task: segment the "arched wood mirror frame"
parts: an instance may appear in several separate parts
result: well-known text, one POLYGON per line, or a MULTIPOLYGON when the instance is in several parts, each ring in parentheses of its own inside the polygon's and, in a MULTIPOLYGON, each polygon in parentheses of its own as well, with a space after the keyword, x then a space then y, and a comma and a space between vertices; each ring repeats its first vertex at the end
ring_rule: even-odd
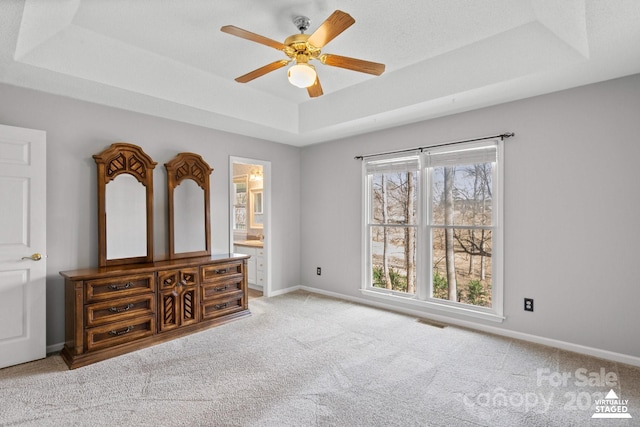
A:
POLYGON ((199 155, 192 153, 179 153, 175 158, 165 164, 167 170, 169 238, 169 259, 186 258, 211 255, 210 208, 210 176, 213 170, 199 155), (195 215, 203 221, 198 225, 192 222, 196 231, 202 225, 204 248, 200 250, 190 250, 179 252, 175 242, 179 236, 176 235, 177 230, 176 220, 184 217, 179 214, 179 209, 189 209, 191 206, 178 206, 174 203, 176 190, 187 179, 193 180, 203 192, 203 204, 201 212, 202 216, 195 211, 195 215))
POLYGON ((107 150, 93 156, 97 165, 98 188, 99 266, 104 267, 112 265, 131 264, 153 262, 153 170, 157 164, 138 146, 122 142, 112 144, 107 150), (109 250, 107 246, 108 239, 107 218, 107 185, 123 173, 133 176, 144 188, 146 212, 139 215, 146 216, 146 254, 138 256, 117 258, 108 258, 109 250))

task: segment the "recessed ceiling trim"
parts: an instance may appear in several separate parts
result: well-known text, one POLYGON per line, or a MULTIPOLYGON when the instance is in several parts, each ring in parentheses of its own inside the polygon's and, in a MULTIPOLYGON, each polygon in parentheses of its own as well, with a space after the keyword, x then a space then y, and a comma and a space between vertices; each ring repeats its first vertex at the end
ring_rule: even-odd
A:
POLYGON ((397 2, 350 1, 344 8, 356 21, 345 37, 338 37, 329 44, 332 54, 374 59, 387 65, 386 73, 378 78, 316 63, 325 95, 309 100, 307 92, 287 83, 285 68, 243 86, 232 80, 241 73, 277 59, 277 52, 227 37, 218 28, 231 22, 282 42, 293 33, 291 17, 302 14, 311 17, 311 33, 337 5, 318 0, 302 3, 289 0, 216 2, 197 0, 187 6, 174 2, 138 1, 124 7, 122 2, 95 0, 14 0, 0 2, 0 82, 249 136, 298 146, 327 141, 582 85, 640 72, 640 2, 636 0, 617 0, 614 8, 606 2, 579 0, 502 0, 427 2, 420 0, 397 2))
POLYGON ((233 82, 170 59, 74 25, 70 25, 42 43, 21 58, 19 62, 55 72, 146 95, 194 108, 252 121, 258 124, 293 132, 297 131, 297 107, 268 93, 252 90, 238 91, 233 82))
POLYGON ((536 16, 539 22, 546 27, 587 59, 590 57, 587 29, 585 0, 564 0, 560 1, 552 0, 532 0, 536 16))
POLYGON ((32 50, 53 37, 71 24, 77 12, 80 5, 80 0, 54 1, 48 2, 27 0, 24 6, 14 57, 15 60, 19 60, 32 50))

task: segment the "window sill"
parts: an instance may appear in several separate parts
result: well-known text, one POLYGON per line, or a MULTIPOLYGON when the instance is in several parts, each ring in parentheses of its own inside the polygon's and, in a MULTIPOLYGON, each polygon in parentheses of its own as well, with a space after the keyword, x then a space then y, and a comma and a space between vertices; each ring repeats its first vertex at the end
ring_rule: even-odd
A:
POLYGON ((504 316, 496 314, 477 310, 429 301, 418 300, 411 296, 407 296, 383 290, 360 289, 363 295, 383 299, 389 301, 397 302, 440 312, 448 314, 454 314, 462 316, 475 318, 494 322, 501 323, 506 319, 504 316))

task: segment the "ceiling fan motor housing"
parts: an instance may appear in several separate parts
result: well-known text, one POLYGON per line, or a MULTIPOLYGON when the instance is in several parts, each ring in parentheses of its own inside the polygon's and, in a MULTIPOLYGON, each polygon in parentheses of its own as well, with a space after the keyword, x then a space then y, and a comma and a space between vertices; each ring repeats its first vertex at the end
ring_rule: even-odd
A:
POLYGON ((284 43, 287 47, 285 53, 291 58, 296 60, 296 62, 307 62, 311 59, 317 58, 320 54, 320 49, 313 46, 308 43, 309 35, 305 34, 295 34, 287 38, 284 43))

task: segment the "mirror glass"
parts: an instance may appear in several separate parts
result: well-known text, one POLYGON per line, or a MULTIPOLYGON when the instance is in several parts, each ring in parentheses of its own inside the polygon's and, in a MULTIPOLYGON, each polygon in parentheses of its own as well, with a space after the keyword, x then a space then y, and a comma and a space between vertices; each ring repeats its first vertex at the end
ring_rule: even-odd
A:
POLYGON ((205 197, 204 190, 194 181, 190 179, 184 179, 174 190, 173 195, 174 217, 174 251, 177 253, 202 251, 206 251, 205 204, 205 197))
POLYGON ((127 174, 121 174, 105 186, 106 236, 107 260, 111 260, 124 258, 143 257, 147 255, 146 188, 134 176, 127 174))
POLYGON ((263 209, 262 196, 263 195, 262 191, 257 191, 259 192, 254 192, 254 197, 253 210, 254 214, 261 214, 263 213, 263 209))
POLYGON ((251 193, 251 228, 263 228, 263 190, 259 189, 253 190, 252 188, 251 193))

